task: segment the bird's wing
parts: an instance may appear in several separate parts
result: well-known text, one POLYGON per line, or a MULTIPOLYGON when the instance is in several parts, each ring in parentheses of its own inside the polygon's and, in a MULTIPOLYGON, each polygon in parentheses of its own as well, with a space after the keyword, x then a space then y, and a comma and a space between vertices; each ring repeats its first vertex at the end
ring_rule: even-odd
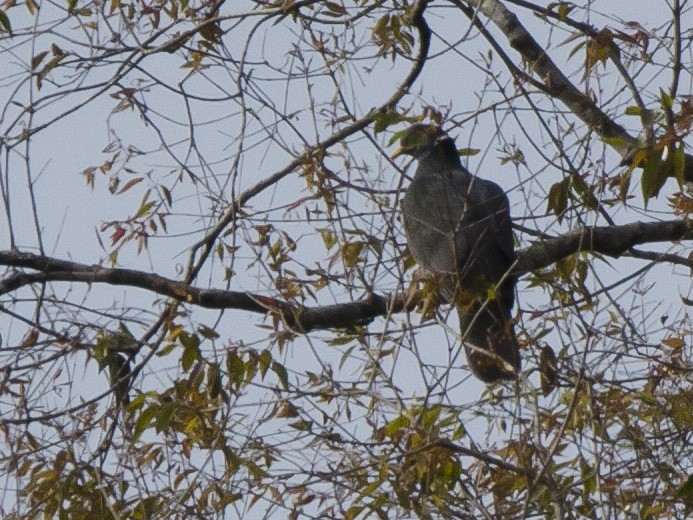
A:
POLYGON ((478 197, 481 201, 481 218, 488 219, 489 225, 493 232, 494 238, 499 250, 503 255, 507 261, 508 268, 515 261, 514 243, 508 198, 502 188, 494 182, 476 178, 475 183, 479 192, 478 197))

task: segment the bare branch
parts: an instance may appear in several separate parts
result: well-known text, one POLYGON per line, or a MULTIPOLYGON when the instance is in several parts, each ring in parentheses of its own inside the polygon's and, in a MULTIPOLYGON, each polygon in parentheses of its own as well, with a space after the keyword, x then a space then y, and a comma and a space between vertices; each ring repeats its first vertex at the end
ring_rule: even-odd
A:
MULTIPOLYGON (((490 20, 503 32, 512 48, 517 51, 533 70, 544 84, 543 91, 552 97, 561 101, 590 128, 609 143, 621 156, 624 164, 628 164, 639 147, 638 140, 630 134, 597 106, 591 98, 578 90, 520 22, 515 14, 506 8, 504 4, 498 0, 451 0, 452 3, 465 12, 469 10, 465 3, 473 7, 475 11, 484 15, 490 20)), ((693 181, 693 156, 686 154, 684 176, 686 180, 693 181)))
POLYGON ((392 109, 409 91, 423 69, 427 57, 430 44, 431 32, 423 16, 428 0, 418 0, 412 8, 412 23, 417 28, 419 35, 419 51, 412 68, 405 79, 390 98, 379 108, 371 111, 365 116, 334 134, 329 138, 312 147, 285 167, 247 190, 238 196, 220 218, 218 222, 203 239, 193 246, 190 255, 185 279, 189 282, 193 281, 204 263, 213 249, 214 243, 219 236, 236 218, 239 211, 248 201, 298 168, 316 152, 324 150, 341 142, 348 137, 364 129, 375 121, 378 114, 392 109))

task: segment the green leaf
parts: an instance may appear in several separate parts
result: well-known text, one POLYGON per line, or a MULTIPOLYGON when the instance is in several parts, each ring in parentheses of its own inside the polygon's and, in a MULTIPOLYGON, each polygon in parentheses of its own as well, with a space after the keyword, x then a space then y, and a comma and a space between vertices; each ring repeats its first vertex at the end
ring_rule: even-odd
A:
POLYGON ((387 436, 392 437, 396 435, 401 429, 409 427, 411 421, 408 417, 404 416, 400 416, 386 425, 384 429, 384 432, 387 436))
POLYGON ((142 205, 141 205, 137 212, 133 218, 136 219, 146 216, 150 213, 152 208, 156 205, 156 201, 150 201, 146 203, 142 205))
POLYGON ((549 191, 547 207, 547 213, 553 212, 556 216, 559 222, 562 220, 565 210, 567 209, 569 192, 570 178, 566 178, 559 182, 552 185, 549 191))
POLYGON ((182 368, 185 373, 192 367, 195 362, 201 360, 201 353, 199 349, 198 345, 192 345, 186 346, 181 358, 182 368))
POLYGON ((12 31, 11 26, 9 19, 4 11, 0 9, 0 29, 10 34, 10 36, 12 35, 12 31))
POLYGON ((597 486, 597 470, 588 464, 588 463, 584 458, 580 457, 580 463, 581 479, 583 483, 583 489, 585 496, 589 496, 596 490, 597 486))
POLYGON ((290 423, 289 426, 299 431, 310 431, 310 430, 312 426, 312 421, 305 420, 301 420, 293 423, 290 423))
POLYGON ((573 174, 571 178, 572 186, 575 192, 580 198, 583 204, 588 208, 594 210, 598 209, 599 203, 597 199, 594 195, 591 187, 586 182, 583 177, 578 174, 573 174))
POLYGON ((64 54, 56 54, 44 67, 42 70, 37 73, 36 77, 36 81, 37 89, 41 89, 43 79, 54 69, 58 66, 58 64, 67 56, 64 54))
POLYGON ((325 228, 321 228, 316 230, 319 232, 325 246, 328 251, 337 243, 337 239, 335 234, 329 229, 325 228))
POLYGON ((664 184, 668 176, 665 166, 660 153, 655 150, 648 150, 647 155, 642 175, 641 185, 645 206, 647 206, 647 201, 651 198, 656 197, 664 184))
POLYGON ((209 394, 212 399, 218 397, 221 393, 221 376, 220 372, 219 367, 215 362, 208 367, 207 374, 207 381, 209 389, 209 394))
POLYGON ((673 100, 670 94, 666 92, 661 88, 660 89, 660 103, 663 109, 666 110, 670 110, 673 106, 673 100))
POLYGON ((200 325, 197 330, 200 335, 206 339, 210 339, 210 340, 219 338, 219 335, 215 330, 208 327, 204 325, 200 325))
POLYGON ((375 115, 374 128, 374 132, 379 133, 391 126, 403 122, 415 123, 419 118, 406 116, 393 112, 382 112, 375 115))
POLYGON ((612 146, 617 147, 621 146, 625 144, 625 142, 624 138, 620 137, 614 137, 604 136, 600 138, 604 142, 612 146))
POLYGON ((154 419, 157 413, 157 408, 151 407, 144 410, 138 417, 136 421, 133 436, 133 440, 134 442, 138 441, 141 435, 150 425, 154 419))
POLYGON ((441 408, 438 404, 428 409, 424 410, 421 415, 420 421, 423 428, 430 429, 437 422, 441 412, 441 408))
POLYGON ((480 149, 470 148, 462 148, 457 150, 457 152, 460 157, 469 156, 474 156, 480 153, 480 149))
POLYGON ((680 186, 684 184, 685 180, 685 155, 686 157, 684 146, 681 141, 676 148, 673 157, 673 170, 674 176, 680 186))
POLYGON ((350 268, 355 267, 360 259, 360 254, 366 244, 362 241, 357 241, 355 242, 348 242, 342 245, 341 250, 342 259, 344 264, 346 268, 350 268))
POLYGON ((246 368, 244 361, 240 358, 236 352, 229 352, 227 356, 226 367, 228 374, 232 384, 239 388, 244 379, 246 368))
POLYGON ((200 342, 199 337, 195 334, 190 334, 186 331, 180 330, 176 337, 181 344, 182 345, 187 348, 191 347, 195 347, 199 346, 200 342))
POLYGON ((272 356, 270 352, 265 350, 260 353, 259 360, 259 365, 261 376, 263 380, 267 372, 271 365, 272 360, 272 356))
POLYGON ((285 367, 281 364, 276 361, 272 363, 272 369, 275 373, 279 380, 282 387, 287 391, 289 387, 288 378, 288 373, 285 367))
POLYGON ((681 499, 684 504, 688 507, 693 507, 693 474, 688 476, 688 477, 685 483, 677 490, 676 495, 677 498, 681 499))
POLYGON ((572 3, 568 2, 560 2, 557 10, 559 17, 561 20, 565 20, 569 14, 575 6, 572 3))

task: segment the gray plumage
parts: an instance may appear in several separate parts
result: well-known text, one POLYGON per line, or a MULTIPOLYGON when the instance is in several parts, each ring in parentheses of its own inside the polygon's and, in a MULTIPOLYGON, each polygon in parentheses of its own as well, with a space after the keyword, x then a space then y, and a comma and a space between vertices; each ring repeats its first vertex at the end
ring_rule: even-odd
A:
POLYGON ((508 200, 502 189, 493 182, 474 176, 462 166, 454 142, 439 127, 428 125, 414 125, 402 138, 399 153, 411 155, 418 160, 418 168, 402 202, 403 219, 409 250, 419 265, 424 269, 440 276, 443 281, 441 294, 458 309, 462 338, 465 345, 470 369, 485 382, 515 378, 520 368, 520 356, 511 318, 516 280, 508 274, 515 259, 513 239, 508 200))

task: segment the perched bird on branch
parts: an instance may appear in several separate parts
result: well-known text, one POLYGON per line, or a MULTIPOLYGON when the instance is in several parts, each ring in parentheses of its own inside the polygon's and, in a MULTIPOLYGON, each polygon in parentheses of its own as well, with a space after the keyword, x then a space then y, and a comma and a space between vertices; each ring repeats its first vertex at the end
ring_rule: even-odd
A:
POLYGON ((500 186, 488 180, 478 178, 462 166, 454 141, 439 126, 418 124, 403 133, 395 157, 402 154, 413 156, 418 162, 418 167, 402 201, 403 220, 409 250, 418 264, 438 281, 440 295, 457 308, 464 343, 470 368, 478 378, 486 382, 516 378, 520 368, 520 357, 511 315, 513 306, 516 280, 510 273, 515 257, 508 199, 500 186))

